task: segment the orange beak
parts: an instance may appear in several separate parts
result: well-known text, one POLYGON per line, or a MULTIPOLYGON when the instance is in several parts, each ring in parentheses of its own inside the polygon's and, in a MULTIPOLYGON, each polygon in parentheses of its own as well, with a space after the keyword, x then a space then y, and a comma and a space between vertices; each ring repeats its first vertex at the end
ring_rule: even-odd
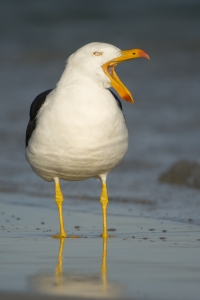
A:
POLYGON ((120 97, 129 102, 134 103, 133 97, 132 96, 130 92, 126 87, 120 80, 115 72, 114 67, 118 65, 120 63, 124 61, 142 57, 149 59, 150 59, 149 55, 142 50, 138 49, 133 49, 129 50, 122 50, 121 52, 122 56, 113 59, 109 61, 102 65, 102 68, 107 77, 110 79, 111 85, 117 92, 118 93, 120 97))

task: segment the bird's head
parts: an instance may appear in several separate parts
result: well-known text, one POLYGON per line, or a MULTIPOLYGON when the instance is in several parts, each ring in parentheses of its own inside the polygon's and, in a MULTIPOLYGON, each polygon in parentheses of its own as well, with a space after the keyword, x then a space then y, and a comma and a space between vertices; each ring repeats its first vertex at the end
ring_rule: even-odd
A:
POLYGON ((113 87, 117 92, 121 98, 129 102, 134 102, 133 98, 130 92, 127 88, 121 81, 115 72, 115 66, 122 62, 136 58, 142 57, 150 59, 147 53, 140 49, 122 50, 112 45, 106 43, 102 43, 94 42, 86 45, 79 49, 73 54, 69 57, 69 61, 73 68, 78 68, 79 72, 83 72, 84 76, 91 76, 95 80, 101 85, 106 88, 113 87))

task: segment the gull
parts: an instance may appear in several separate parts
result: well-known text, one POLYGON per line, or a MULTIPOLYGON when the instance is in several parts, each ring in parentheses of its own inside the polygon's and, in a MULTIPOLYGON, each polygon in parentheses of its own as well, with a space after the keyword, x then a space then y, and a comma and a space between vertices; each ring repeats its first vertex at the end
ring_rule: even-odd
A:
POLYGON ((143 57, 149 59, 149 55, 140 49, 122 50, 110 44, 104 43, 94 42, 84 46, 79 49, 68 58, 64 71, 60 79, 55 88, 46 91, 38 95, 30 106, 30 118, 26 132, 26 158, 35 173, 42 178, 47 181, 55 183, 55 199, 58 208, 60 227, 60 233, 54 236, 59 238, 68 237, 65 230, 62 206, 64 198, 60 186, 60 180, 73 181, 79 181, 91 178, 99 178, 102 183, 102 189, 100 197, 100 201, 102 205, 103 231, 102 235, 103 239, 108 237, 107 226, 107 215, 108 195, 106 181, 108 173, 121 162, 128 148, 128 132, 119 97, 112 92, 109 88, 113 88, 123 100, 133 103, 134 101, 130 92, 127 88, 121 81, 115 72, 115 68, 119 63, 136 58, 143 57))

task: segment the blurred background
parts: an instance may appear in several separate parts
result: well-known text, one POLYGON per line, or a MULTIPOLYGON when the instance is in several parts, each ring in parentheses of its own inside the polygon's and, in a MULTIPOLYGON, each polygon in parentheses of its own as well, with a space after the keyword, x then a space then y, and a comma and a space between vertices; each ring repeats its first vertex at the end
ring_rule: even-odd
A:
MULTIPOLYGON (((199 203, 199 190, 178 186, 172 186, 158 182, 159 175, 168 169, 170 165, 182 159, 199 161, 200 149, 200 35, 200 2, 191 0, 170 0, 166 1, 132 0, 121 1, 117 0, 86 1, 78 0, 27 0, 0 0, 0 77, 1 85, 0 136, 1 145, 0 156, 0 192, 12 193, 12 201, 31 202, 30 195, 38 197, 45 196, 53 199, 53 185, 45 182, 33 173, 24 156, 25 136, 30 104, 39 93, 55 86, 63 71, 67 57, 81 46, 91 42, 107 42, 122 49, 141 48, 149 54, 151 60, 135 60, 119 65, 116 70, 119 76, 132 93, 136 104, 122 103, 130 136, 130 146, 123 163, 109 175, 108 185, 111 200, 128 201, 138 205, 147 204, 141 207, 142 214, 184 221, 193 218, 194 222, 200 223, 196 210, 199 203), (150 209, 147 203, 153 203, 154 209, 150 209)), ((90 180, 81 183, 73 182, 63 183, 63 191, 69 199, 99 199, 100 183, 90 180)))

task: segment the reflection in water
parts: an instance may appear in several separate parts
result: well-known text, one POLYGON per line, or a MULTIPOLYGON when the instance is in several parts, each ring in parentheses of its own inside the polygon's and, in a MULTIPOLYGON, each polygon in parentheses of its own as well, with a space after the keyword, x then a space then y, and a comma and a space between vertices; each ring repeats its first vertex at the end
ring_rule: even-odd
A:
POLYGON ((119 285, 119 283, 108 282, 107 275, 107 238, 103 238, 103 245, 102 258, 101 271, 97 273, 90 273, 86 272, 82 273, 73 272, 71 269, 68 274, 63 272, 63 256, 64 246, 66 239, 61 237, 60 241, 60 245, 58 255, 58 262, 55 268, 55 274, 42 274, 32 277, 30 282, 32 287, 35 291, 47 294, 52 294, 73 296, 94 297, 105 297, 116 298, 120 296, 122 292, 122 285, 119 285))

